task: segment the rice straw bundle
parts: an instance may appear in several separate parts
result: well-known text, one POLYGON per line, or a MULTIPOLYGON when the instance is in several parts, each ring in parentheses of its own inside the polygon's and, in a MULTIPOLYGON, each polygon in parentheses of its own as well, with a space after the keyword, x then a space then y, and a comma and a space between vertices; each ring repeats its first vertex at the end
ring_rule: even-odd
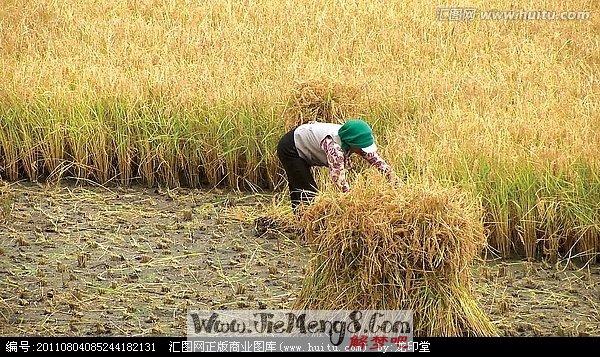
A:
POLYGON ((415 334, 431 336, 496 335, 495 329, 472 296, 470 268, 485 244, 480 206, 474 199, 457 189, 447 189, 431 184, 419 184, 395 188, 375 175, 370 177, 360 177, 355 181, 349 194, 327 191, 320 194, 313 204, 304 208, 300 222, 313 249, 313 258, 295 307, 301 309, 412 309, 414 313, 415 334))
POLYGON ((323 81, 312 80, 310 81, 297 83, 294 91, 289 108, 286 112, 286 128, 290 129, 296 126, 312 121, 339 123, 343 123, 347 118, 358 115, 355 103, 358 96, 358 90, 348 84, 330 83, 323 81))

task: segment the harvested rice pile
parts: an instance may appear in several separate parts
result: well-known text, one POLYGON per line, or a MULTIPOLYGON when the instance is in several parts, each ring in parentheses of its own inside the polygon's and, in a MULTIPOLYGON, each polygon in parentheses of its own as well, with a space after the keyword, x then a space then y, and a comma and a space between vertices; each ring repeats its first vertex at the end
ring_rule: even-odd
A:
POLYGON ((440 336, 487 336, 496 334, 495 329, 472 296, 470 268, 485 244, 480 206, 476 201, 457 189, 446 189, 433 184, 417 184, 394 188, 377 175, 357 178, 349 195, 327 190, 320 194, 314 203, 304 209, 300 222, 315 253, 295 307, 301 309, 412 309, 414 313, 415 335, 440 336))
POLYGON ((312 121, 343 123, 347 118, 360 115, 355 103, 359 95, 359 90, 351 85, 338 83, 333 83, 322 80, 314 80, 310 81, 302 82, 296 84, 286 115, 286 128, 290 129, 299 125, 312 121))

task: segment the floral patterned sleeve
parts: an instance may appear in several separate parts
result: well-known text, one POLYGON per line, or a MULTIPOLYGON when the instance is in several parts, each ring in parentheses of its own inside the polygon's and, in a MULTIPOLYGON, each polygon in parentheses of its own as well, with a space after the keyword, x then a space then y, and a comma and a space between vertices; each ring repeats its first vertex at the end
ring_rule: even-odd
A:
POLYGON ((361 152, 360 155, 365 159, 372 165, 376 167, 382 174, 384 174, 387 179, 391 181, 394 177, 394 173, 390 166, 376 153, 378 152, 371 153, 367 153, 361 152))
POLYGON ((328 135, 321 143, 321 148, 326 152, 328 164, 330 170, 329 174, 331 178, 342 191, 343 192, 349 192, 349 185, 346 179, 345 170, 345 157, 343 152, 340 146, 328 135))

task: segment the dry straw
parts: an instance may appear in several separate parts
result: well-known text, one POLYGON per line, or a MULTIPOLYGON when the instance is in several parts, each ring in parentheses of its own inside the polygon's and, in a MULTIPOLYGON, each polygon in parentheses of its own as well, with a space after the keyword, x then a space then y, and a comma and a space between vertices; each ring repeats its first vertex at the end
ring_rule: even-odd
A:
POLYGON ((293 91, 291 99, 285 114, 286 118, 286 128, 290 129, 296 126, 312 121, 342 123, 348 118, 358 114, 356 102, 359 95, 359 89, 349 84, 345 84, 323 80, 309 80, 311 81, 297 82, 293 91))
POLYGON ((313 204, 305 208, 300 221, 313 248, 314 256, 295 307, 303 309, 412 309, 415 314, 415 334, 433 336, 488 336, 496 334, 496 330, 479 306, 471 293, 471 266, 485 245, 480 204, 461 191, 423 183, 395 188, 376 176, 358 177, 350 194, 328 191, 321 193, 313 204))

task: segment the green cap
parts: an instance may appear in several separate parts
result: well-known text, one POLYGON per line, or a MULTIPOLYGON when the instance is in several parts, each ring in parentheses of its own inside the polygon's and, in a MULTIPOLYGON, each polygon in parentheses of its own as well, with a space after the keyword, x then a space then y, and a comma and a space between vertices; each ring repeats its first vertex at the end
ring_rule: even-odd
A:
POLYGON ((352 119, 354 120, 349 120, 339 129, 338 134, 342 143, 342 148, 346 151, 352 148, 361 148, 364 152, 369 153, 375 152, 377 149, 375 145, 372 130, 368 124, 364 121, 359 119, 352 119))

